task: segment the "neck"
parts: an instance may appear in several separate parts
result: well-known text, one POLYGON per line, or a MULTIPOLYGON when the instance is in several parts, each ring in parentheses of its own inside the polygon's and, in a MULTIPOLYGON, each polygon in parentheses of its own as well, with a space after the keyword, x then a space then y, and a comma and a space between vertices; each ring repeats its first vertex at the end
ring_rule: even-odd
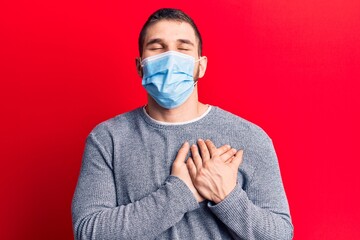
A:
POLYGON ((207 110, 208 106, 199 102, 196 89, 195 89, 188 99, 180 106, 176 108, 172 109, 166 109, 157 104, 149 95, 148 100, 148 105, 146 106, 146 110, 150 117, 154 119, 159 121, 172 123, 190 121, 201 116, 207 110))

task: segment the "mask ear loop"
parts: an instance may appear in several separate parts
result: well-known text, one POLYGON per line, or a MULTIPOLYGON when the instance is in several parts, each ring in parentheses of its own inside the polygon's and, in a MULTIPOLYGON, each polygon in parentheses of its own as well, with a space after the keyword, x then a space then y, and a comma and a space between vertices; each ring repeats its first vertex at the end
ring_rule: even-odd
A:
POLYGON ((198 60, 195 60, 195 63, 200 61, 204 58, 203 57, 202 55, 198 60))
MULTIPOLYGON (((194 82, 194 88, 196 86, 199 80, 199 78, 197 78, 194 82)), ((195 63, 200 61, 204 58, 203 57, 202 55, 198 60, 195 61, 195 63)))
POLYGON ((142 58, 140 56, 138 59, 141 67, 143 67, 144 66, 142 62, 143 62, 142 58))
POLYGON ((141 78, 143 77, 143 70, 144 64, 142 63, 143 61, 141 57, 139 57, 135 60, 137 61, 139 65, 138 64, 139 67, 138 72, 141 78))

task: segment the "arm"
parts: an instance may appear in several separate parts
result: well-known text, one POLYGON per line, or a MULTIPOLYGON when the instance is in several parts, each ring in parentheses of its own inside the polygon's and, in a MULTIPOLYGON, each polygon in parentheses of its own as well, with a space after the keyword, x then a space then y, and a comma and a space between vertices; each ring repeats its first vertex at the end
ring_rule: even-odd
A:
POLYGON ((236 183, 237 179, 238 166, 241 164, 242 155, 239 151, 230 162, 225 162, 217 159, 216 147, 209 141, 203 142, 199 141, 202 160, 195 146, 192 150, 192 156, 194 160, 190 159, 188 166, 190 174, 195 186, 204 197, 211 201, 209 208, 228 228, 235 239, 263 239, 270 240, 291 239, 293 231, 286 198, 282 183, 276 155, 270 140, 266 144, 265 150, 259 150, 258 156, 264 159, 252 159, 262 163, 257 168, 245 191, 236 183), (216 196, 218 197, 212 198, 208 196, 216 196))
MULTIPOLYGON (((140 200, 126 205, 118 205, 117 202, 115 185, 112 166, 112 158, 110 155, 98 141, 94 134, 90 134, 88 138, 84 154, 80 175, 72 203, 72 212, 74 233, 76 239, 152 239, 164 231, 176 224, 183 216, 187 212, 198 208, 198 204, 193 193, 185 182, 177 176, 169 176, 161 187, 140 200)), ((186 154, 188 150, 182 148, 177 157, 177 162, 184 162, 186 154)))

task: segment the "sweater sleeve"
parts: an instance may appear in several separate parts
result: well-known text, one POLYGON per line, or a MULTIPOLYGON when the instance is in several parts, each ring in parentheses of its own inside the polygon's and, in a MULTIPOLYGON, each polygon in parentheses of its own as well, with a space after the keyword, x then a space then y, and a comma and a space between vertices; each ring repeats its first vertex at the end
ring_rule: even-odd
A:
MULTIPOLYGON (((293 235, 293 227, 291 221, 287 200, 282 182, 276 154, 272 144, 271 139, 268 140, 264 151, 259 149, 257 156, 264 159, 252 159, 257 162, 257 166, 245 190, 238 183, 234 190, 221 202, 216 205, 209 203, 209 207, 214 214, 227 226, 235 239, 262 240, 283 240, 292 239, 293 235)), ((246 150, 244 152, 244 162, 245 160, 246 150)))
POLYGON ((191 192, 184 182, 178 178, 173 176, 169 176, 161 187, 147 196, 137 201, 124 205, 118 205, 117 202, 114 178, 110 155, 97 140, 93 134, 90 134, 87 140, 82 163, 80 174, 72 203, 72 214, 75 239, 153 239, 162 232, 175 225, 183 216, 186 212, 191 211, 199 207, 199 205, 191 192))

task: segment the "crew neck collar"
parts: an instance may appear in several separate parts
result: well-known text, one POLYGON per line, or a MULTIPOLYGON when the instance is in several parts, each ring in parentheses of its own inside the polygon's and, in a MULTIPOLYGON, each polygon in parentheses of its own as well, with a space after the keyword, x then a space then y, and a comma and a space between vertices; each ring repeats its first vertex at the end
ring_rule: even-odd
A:
POLYGON ((177 122, 173 123, 160 121, 153 118, 147 113, 145 108, 146 106, 146 105, 142 107, 142 111, 144 115, 146 120, 148 120, 148 122, 154 124, 158 126, 164 126, 162 127, 171 126, 181 126, 198 122, 199 121, 206 117, 211 111, 213 107, 214 106, 208 105, 208 106, 207 110, 200 116, 191 120, 182 122, 177 122))

